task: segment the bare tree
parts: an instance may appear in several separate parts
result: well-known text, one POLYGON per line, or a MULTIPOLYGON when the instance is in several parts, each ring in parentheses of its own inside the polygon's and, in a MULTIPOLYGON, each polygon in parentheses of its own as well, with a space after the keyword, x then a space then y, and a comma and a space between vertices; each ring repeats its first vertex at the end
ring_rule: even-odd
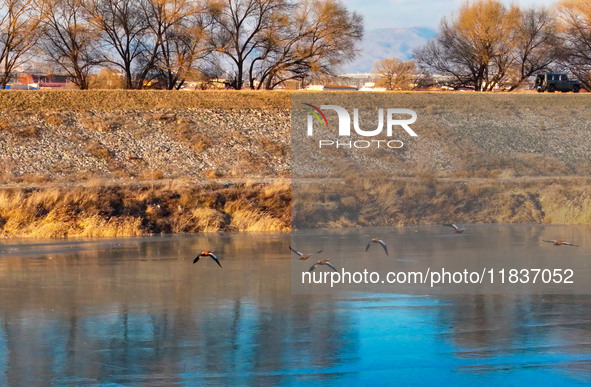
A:
POLYGON ((126 88, 130 89, 143 87, 145 79, 148 73, 154 66, 158 50, 154 37, 150 32, 145 10, 144 0, 87 0, 86 5, 87 9, 91 16, 92 23, 101 31, 105 51, 109 53, 104 59, 106 63, 109 63, 122 70, 126 79, 126 88))
POLYGON ((258 84, 257 88, 265 87, 269 89, 273 88, 289 79, 301 79, 312 74, 319 75, 328 75, 333 74, 336 67, 353 59, 357 53, 355 45, 363 36, 363 25, 361 16, 348 10, 339 0, 303 0, 293 5, 287 14, 275 16, 275 21, 261 38, 261 42, 257 57, 251 62, 249 73, 250 82, 253 89, 255 79, 258 84))
POLYGON ((19 66, 24 63, 26 53, 34 47, 40 35, 40 31, 39 27, 41 19, 34 0, 0 0, 0 65, 2 69, 2 73, 0 76, 0 86, 5 89, 12 76, 15 69, 19 66))
POLYGON ((166 35, 161 45, 161 54, 157 63, 158 74, 158 78, 162 80, 167 89, 180 89, 183 85, 188 75, 196 71, 196 63, 201 59, 203 59, 211 52, 207 44, 207 37, 203 25, 199 23, 193 24, 180 24, 169 30, 166 35))
POLYGON ((4 49, 0 56, 4 69, 4 85, 8 80, 12 69, 22 61, 24 54, 34 46, 38 35, 42 32, 42 45, 49 62, 68 74, 81 89, 88 89, 91 70, 99 65, 120 71, 124 76, 126 89, 142 88, 156 78, 160 86, 169 89, 181 88, 188 74, 216 71, 229 62, 234 73, 233 87, 241 90, 246 80, 251 88, 273 88, 289 79, 301 79, 311 74, 332 74, 335 67, 353 58, 357 52, 355 44, 363 35, 362 19, 358 14, 350 12, 339 0, 0 0, 5 14, 0 19, 4 49), (42 23, 35 7, 41 9, 42 23))
POLYGON ((561 54, 561 59, 568 69, 585 85, 586 89, 591 89, 591 5, 588 1, 580 0, 567 0, 559 3, 560 21, 562 29, 561 39, 562 41, 561 54))
POLYGON ((556 20, 546 8, 533 8, 522 10, 515 6, 508 8, 497 0, 477 0, 470 3, 465 3, 459 10, 457 17, 442 20, 440 33, 435 39, 429 42, 415 53, 415 58, 424 70, 446 76, 448 84, 453 87, 471 87, 479 91, 489 91, 497 87, 509 90, 513 90, 521 85, 523 81, 537 72, 548 69, 556 59, 558 42, 556 20))
POLYGON ((513 51, 509 44, 515 36, 515 28, 519 15, 519 10, 514 7, 507 9, 501 2, 494 0, 481 0, 471 3, 466 3, 461 6, 457 17, 449 19, 443 18, 439 35, 416 52, 416 60, 425 67, 437 73, 445 75, 454 80, 450 83, 455 87, 470 86, 479 91, 488 91, 493 89, 505 80, 511 67, 515 60, 513 51))
POLYGON ((195 63, 198 59, 202 58, 210 51, 207 43, 205 6, 198 2, 187 0, 149 0, 144 3, 146 17, 150 31, 154 35, 157 52, 154 70, 158 79, 162 81, 167 89, 177 89, 181 87, 187 74, 192 71, 195 63))
POLYGON ((522 12, 519 18, 519 22, 515 27, 516 29, 513 41, 509 42, 514 52, 515 58, 515 66, 513 71, 509 75, 509 90, 513 90, 521 85, 523 81, 537 72, 548 69, 551 64, 556 60, 556 49, 558 42, 556 31, 557 27, 554 17, 544 8, 531 8, 522 12))
POLYGON ((408 90, 413 88, 416 76, 415 65, 413 61, 405 61, 395 58, 387 58, 376 62, 374 65, 374 72, 378 74, 380 78, 378 83, 390 90, 408 90))
POLYGON ((286 0, 229 0, 222 2, 214 0, 210 2, 208 8, 210 17, 214 21, 210 35, 212 49, 230 59, 234 66, 234 88, 239 89, 243 88, 245 68, 250 57, 261 45, 261 40, 256 38, 264 31, 268 31, 273 22, 274 16, 289 8, 286 0))
POLYGON ((97 45, 99 34, 90 22, 90 16, 86 11, 81 0, 43 0, 41 4, 43 11, 43 36, 41 40, 44 51, 52 62, 72 77, 74 83, 81 89, 89 89, 89 75, 92 69, 102 62, 100 49, 97 45))

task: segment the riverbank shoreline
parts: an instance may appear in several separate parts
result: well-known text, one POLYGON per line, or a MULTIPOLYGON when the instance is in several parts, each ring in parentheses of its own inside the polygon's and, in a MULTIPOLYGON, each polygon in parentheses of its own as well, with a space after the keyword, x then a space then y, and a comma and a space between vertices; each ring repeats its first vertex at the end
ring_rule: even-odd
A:
POLYGON ((272 181, 233 182, 173 180, 143 182, 78 184, 60 186, 56 184, 7 188, 0 188, 0 238, 72 238, 144 236, 158 234, 201 233, 230 231, 287 232, 292 231, 292 222, 300 228, 327 229, 373 226, 384 227, 432 225, 454 222, 474 224, 591 224, 591 180, 586 178, 560 179, 457 179, 414 179, 393 177, 377 185, 370 179, 359 182, 365 189, 361 192, 345 179, 312 179, 305 183, 305 195, 301 188, 293 188, 289 179, 276 179, 272 181))
POLYGON ((253 183, 226 184, 208 183, 189 185, 181 181, 171 181, 163 183, 152 183, 145 185, 131 183, 127 185, 20 188, 0 189, 0 238, 63 238, 139 236, 158 234, 193 233, 227 231, 265 231, 284 232, 289 231, 290 218, 289 213, 290 195, 289 184, 278 182, 269 184, 253 183))

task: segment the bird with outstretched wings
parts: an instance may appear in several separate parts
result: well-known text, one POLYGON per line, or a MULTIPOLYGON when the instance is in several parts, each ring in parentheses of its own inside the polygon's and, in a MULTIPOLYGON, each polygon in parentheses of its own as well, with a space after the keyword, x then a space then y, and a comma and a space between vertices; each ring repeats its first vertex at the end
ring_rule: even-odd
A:
POLYGON ((309 272, 311 272, 316 269, 316 267, 323 265, 325 265, 329 267, 335 271, 336 272, 338 271, 335 266, 332 265, 329 261, 329 259, 324 259, 315 263, 315 264, 310 267, 309 272))
POLYGON ((380 244, 383 248, 387 255, 389 255, 387 248, 387 246, 385 242, 379 238, 372 238, 368 243, 365 250, 367 252, 370 247, 372 243, 376 243, 380 244))
POLYGON ((220 266, 220 269, 222 266, 217 257, 213 253, 213 251, 205 250, 207 251, 203 251, 193 260, 193 264, 194 264, 200 260, 200 258, 210 257, 211 258, 220 266))

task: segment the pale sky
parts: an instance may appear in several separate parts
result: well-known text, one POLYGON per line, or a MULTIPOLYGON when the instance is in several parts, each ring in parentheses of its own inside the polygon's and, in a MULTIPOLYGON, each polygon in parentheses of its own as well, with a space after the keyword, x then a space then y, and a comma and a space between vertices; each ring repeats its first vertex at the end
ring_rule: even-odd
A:
MULTIPOLYGON (((351 10, 356 11, 364 16, 365 29, 368 31, 379 28, 396 28, 425 27, 438 28, 441 17, 448 15, 456 11, 465 0, 341 0, 351 10)), ((506 5, 515 4, 525 7, 542 5, 547 6, 554 4, 556 0, 502 0, 506 5)))

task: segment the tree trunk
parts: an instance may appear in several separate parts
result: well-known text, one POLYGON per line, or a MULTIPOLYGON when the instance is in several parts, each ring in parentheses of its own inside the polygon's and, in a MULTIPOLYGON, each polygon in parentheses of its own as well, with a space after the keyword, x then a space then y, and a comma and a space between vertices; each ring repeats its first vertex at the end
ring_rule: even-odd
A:
POLYGON ((237 64, 237 77, 235 81, 235 89, 237 90, 241 90, 243 86, 243 61, 239 61, 237 64))

